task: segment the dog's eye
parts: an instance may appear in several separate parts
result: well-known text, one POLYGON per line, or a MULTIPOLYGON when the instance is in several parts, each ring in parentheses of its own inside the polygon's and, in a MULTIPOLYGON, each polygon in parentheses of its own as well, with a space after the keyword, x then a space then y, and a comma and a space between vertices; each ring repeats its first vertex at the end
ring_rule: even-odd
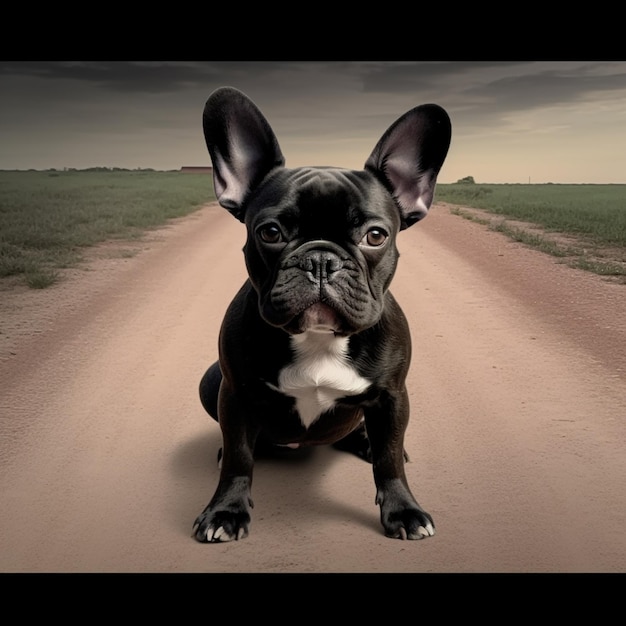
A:
POLYGON ((379 247, 383 245, 387 239, 388 235, 383 229, 375 227, 370 229, 363 238, 360 244, 370 247, 379 247))
POLYGON ((282 234, 279 228, 273 224, 271 225, 263 226, 258 230, 258 234, 262 241, 270 244, 279 243, 282 239, 282 234))

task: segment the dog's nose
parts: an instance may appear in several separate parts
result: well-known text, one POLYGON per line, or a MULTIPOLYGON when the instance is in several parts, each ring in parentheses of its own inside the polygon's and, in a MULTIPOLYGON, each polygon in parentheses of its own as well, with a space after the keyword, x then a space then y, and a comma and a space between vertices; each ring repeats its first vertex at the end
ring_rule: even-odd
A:
POLYGON ((302 258, 300 268, 311 275, 316 282, 324 282, 330 280, 331 276, 342 267, 342 261, 337 255, 329 251, 315 251, 302 258))

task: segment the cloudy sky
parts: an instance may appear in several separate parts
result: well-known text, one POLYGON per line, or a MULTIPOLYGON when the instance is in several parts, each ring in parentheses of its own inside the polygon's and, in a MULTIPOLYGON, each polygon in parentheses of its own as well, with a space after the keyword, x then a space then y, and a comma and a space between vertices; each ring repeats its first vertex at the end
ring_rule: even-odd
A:
POLYGON ((178 169, 184 165, 210 165, 201 127, 202 109, 210 92, 226 84, 241 89, 257 103, 275 130, 288 166, 329 165, 360 169, 383 132, 396 118, 415 105, 433 101, 445 107, 453 122, 452 144, 438 182, 449 183, 470 175, 478 182, 505 183, 626 183, 626 61, 582 61, 378 62, 374 61, 298 62, 180 62, 79 62, 0 61, 0 169, 81 168, 99 166, 130 168, 178 169))

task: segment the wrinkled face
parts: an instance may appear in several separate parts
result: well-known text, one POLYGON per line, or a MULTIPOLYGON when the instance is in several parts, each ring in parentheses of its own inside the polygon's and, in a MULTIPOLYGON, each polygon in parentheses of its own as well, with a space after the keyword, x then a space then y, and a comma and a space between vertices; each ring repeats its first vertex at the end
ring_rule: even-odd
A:
POLYGON ((384 296, 394 274, 398 257, 395 240, 400 224, 398 209, 388 192, 378 180, 368 172, 328 168, 309 168, 287 169, 282 168, 269 176, 246 203, 246 222, 248 237, 244 250, 251 281, 258 294, 261 315, 269 323, 295 335, 308 330, 346 335, 358 332, 375 324, 382 313, 384 296))

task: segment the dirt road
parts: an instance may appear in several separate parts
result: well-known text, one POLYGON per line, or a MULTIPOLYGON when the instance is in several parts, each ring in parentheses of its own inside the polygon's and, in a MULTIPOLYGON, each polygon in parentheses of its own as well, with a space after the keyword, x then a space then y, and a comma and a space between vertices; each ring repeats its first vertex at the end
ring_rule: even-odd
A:
POLYGON ((0 291, 0 572, 619 572, 626 568, 626 287, 568 267, 436 206, 422 223, 400 234, 401 264, 391 289, 407 313, 413 332, 414 357, 408 381, 413 412, 405 443, 412 460, 406 470, 416 498, 434 517, 438 534, 424 541, 400 541, 383 537, 370 466, 354 457, 328 448, 257 463, 253 490, 255 504, 249 538, 225 544, 200 544, 191 538, 192 523, 212 495, 217 479, 216 453, 220 443, 219 429, 200 407, 196 387, 206 365, 214 358, 219 324, 226 306, 244 278, 242 225, 215 204, 151 235, 135 258, 101 258, 49 291, 0 291))

